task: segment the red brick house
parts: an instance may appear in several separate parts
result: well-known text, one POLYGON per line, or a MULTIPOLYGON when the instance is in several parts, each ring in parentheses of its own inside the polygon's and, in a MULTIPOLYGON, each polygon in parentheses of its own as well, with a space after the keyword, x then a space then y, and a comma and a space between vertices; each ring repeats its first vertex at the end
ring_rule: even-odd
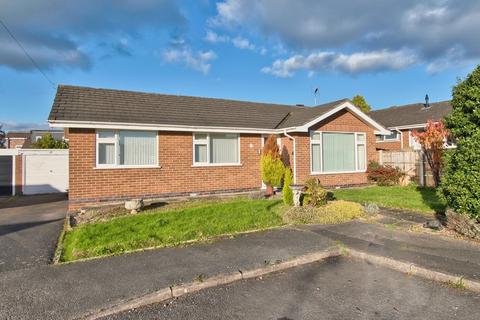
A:
POLYGON ((147 199, 217 193, 228 193, 258 190, 262 185, 259 163, 262 145, 266 136, 276 134, 283 151, 289 155, 295 183, 302 183, 310 177, 318 177, 325 186, 361 185, 367 183, 366 168, 369 161, 377 159, 375 136, 391 133, 345 99, 314 107, 296 106, 157 94, 68 86, 59 86, 48 121, 52 127, 67 128, 70 146, 69 153, 69 210, 76 210, 83 207, 135 198, 147 199))
POLYGON ((25 132, 9 131, 6 135, 6 145, 5 145, 7 149, 16 149, 21 148, 25 145, 30 145, 30 134, 29 132, 25 132))
POLYGON ((379 123, 390 130, 392 134, 384 136, 382 135, 377 135, 377 139, 376 146, 377 150, 393 151, 408 150, 421 150, 420 146, 413 138, 411 134, 413 130, 423 130, 429 120, 435 121, 439 121, 452 111, 452 107, 450 101, 445 101, 434 103, 429 103, 427 98, 426 103, 418 103, 400 106, 395 106, 371 112, 368 115, 379 123))

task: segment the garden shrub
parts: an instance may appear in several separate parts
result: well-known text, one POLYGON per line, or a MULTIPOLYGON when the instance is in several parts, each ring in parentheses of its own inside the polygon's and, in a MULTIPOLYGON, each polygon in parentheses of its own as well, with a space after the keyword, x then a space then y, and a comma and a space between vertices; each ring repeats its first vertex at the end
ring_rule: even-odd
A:
POLYGON ((262 155, 261 159, 262 179, 266 185, 271 187, 278 186, 281 184, 284 172, 284 167, 283 163, 280 158, 273 158, 271 154, 265 154, 267 155, 262 155))
POLYGON ((290 168, 286 166, 285 170, 283 186, 282 193, 283 198, 283 202, 287 205, 291 206, 294 204, 293 197, 293 192, 290 186, 292 182, 292 173, 290 168))
POLYGON ((277 139, 275 135, 270 135, 266 141, 263 148, 262 152, 261 161, 261 165, 262 181, 266 184, 267 188, 267 194, 270 195, 273 193, 273 188, 280 185, 283 177, 284 171, 284 165, 280 157, 279 148, 277 144, 277 139))
POLYGON ((323 205, 327 203, 328 192, 323 187, 320 182, 317 178, 310 178, 305 182, 306 188, 305 193, 303 197, 303 205, 311 206, 315 207, 323 205))
POLYGON ((316 208, 312 207, 293 207, 285 212, 282 217, 284 223, 291 224, 308 224, 315 223, 317 217, 316 208))
POLYGON ((47 134, 40 138, 39 140, 32 144, 32 147, 38 149, 68 149, 69 147, 69 143, 63 140, 56 140, 51 133, 47 133, 47 134))
POLYGON ((368 166, 367 172, 369 181, 374 182, 378 185, 383 186, 387 186, 396 185, 400 183, 401 178, 405 176, 405 173, 398 168, 386 165, 381 165, 376 162, 371 161, 368 166))
POLYGON ((317 223, 322 224, 335 224, 340 223, 347 222, 356 218, 364 217, 365 213, 362 206, 360 204, 353 202, 341 200, 330 202, 322 207, 318 208, 318 213, 317 223))
POLYGON ((365 202, 363 206, 364 212, 369 215, 375 215, 379 213, 380 211, 379 207, 377 204, 369 202, 365 202))
POLYGON ((321 207, 296 207, 292 208, 283 214, 283 221, 288 224, 334 224, 347 222, 353 219, 362 217, 365 215, 362 206, 357 203, 340 200, 338 201, 333 201, 321 207))
POLYGON ((445 119, 446 126, 456 143, 457 147, 454 151, 444 156, 445 165, 441 182, 441 195, 446 201, 448 206, 458 213, 467 215, 477 220, 480 220, 480 112, 480 66, 479 66, 463 81, 458 83, 453 89, 452 108, 452 112, 445 119))

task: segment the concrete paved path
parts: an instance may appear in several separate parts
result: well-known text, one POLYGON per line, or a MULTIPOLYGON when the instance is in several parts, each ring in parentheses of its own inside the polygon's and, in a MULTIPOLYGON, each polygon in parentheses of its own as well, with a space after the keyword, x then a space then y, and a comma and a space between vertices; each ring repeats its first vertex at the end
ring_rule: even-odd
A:
POLYGON ((219 319, 313 319, 426 319, 456 319, 471 320, 478 319, 480 296, 419 278, 413 277, 384 268, 345 258, 333 258, 326 261, 307 265, 265 276, 261 279, 253 279, 204 290, 163 303, 153 305, 103 318, 103 320, 172 319, 203 319, 208 320, 219 319))
POLYGON ((60 194, 47 195, 16 197, 4 199, 0 203, 0 272, 34 267, 47 264, 51 261, 67 209, 67 204, 66 195, 60 194))

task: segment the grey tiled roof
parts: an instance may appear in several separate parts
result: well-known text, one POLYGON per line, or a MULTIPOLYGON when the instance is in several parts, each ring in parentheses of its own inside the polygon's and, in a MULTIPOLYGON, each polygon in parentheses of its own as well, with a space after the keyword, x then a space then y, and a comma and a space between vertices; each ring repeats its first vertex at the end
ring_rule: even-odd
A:
POLYGON ((6 135, 7 138, 22 138, 26 139, 30 137, 30 132, 16 131, 8 131, 6 135))
POLYGON ((170 125, 253 128, 258 129, 276 129, 302 125, 319 116, 331 110, 346 99, 341 100, 314 107, 296 106, 207 98, 147 93, 107 89, 101 89, 62 85, 57 88, 57 93, 48 119, 50 120, 107 122, 170 125))
POLYGON ((431 103, 429 108, 425 108, 425 104, 421 103, 412 104, 400 106, 395 106, 370 112, 368 115, 376 121, 386 127, 390 127, 405 126, 425 123, 429 120, 437 121, 442 119, 453 110, 449 101, 441 101, 443 102, 431 103))

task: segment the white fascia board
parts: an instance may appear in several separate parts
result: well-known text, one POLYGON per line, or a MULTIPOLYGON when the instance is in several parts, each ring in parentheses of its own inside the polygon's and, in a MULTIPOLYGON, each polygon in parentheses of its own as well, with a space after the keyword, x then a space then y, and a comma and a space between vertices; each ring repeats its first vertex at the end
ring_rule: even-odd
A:
POLYGON ((10 149, 0 149, 0 156, 12 156, 19 155, 19 150, 21 149, 12 148, 8 148, 10 149))
POLYGON ((69 149, 20 149, 19 152, 20 154, 29 155, 68 155, 69 153, 69 149))
POLYGON ((157 131, 176 131, 199 132, 212 132, 235 133, 247 133, 270 134, 282 133, 284 129, 258 129, 252 128, 230 127, 219 127, 197 126, 173 125, 138 124, 130 123, 97 122, 89 121, 51 121, 48 122, 51 128, 80 128, 103 129, 115 129, 134 130, 157 131))
POLYGON ((407 125, 401 126, 389 127, 389 129, 394 130, 410 129, 414 129, 425 128, 427 124, 428 123, 420 123, 422 124, 417 124, 407 125))
POLYGON ((310 127, 344 109, 348 109, 364 121, 369 124, 376 129, 375 134, 380 134, 389 135, 391 132, 385 128, 352 104, 351 102, 347 101, 342 103, 333 109, 328 112, 305 124, 297 128, 297 131, 308 132, 310 127))

